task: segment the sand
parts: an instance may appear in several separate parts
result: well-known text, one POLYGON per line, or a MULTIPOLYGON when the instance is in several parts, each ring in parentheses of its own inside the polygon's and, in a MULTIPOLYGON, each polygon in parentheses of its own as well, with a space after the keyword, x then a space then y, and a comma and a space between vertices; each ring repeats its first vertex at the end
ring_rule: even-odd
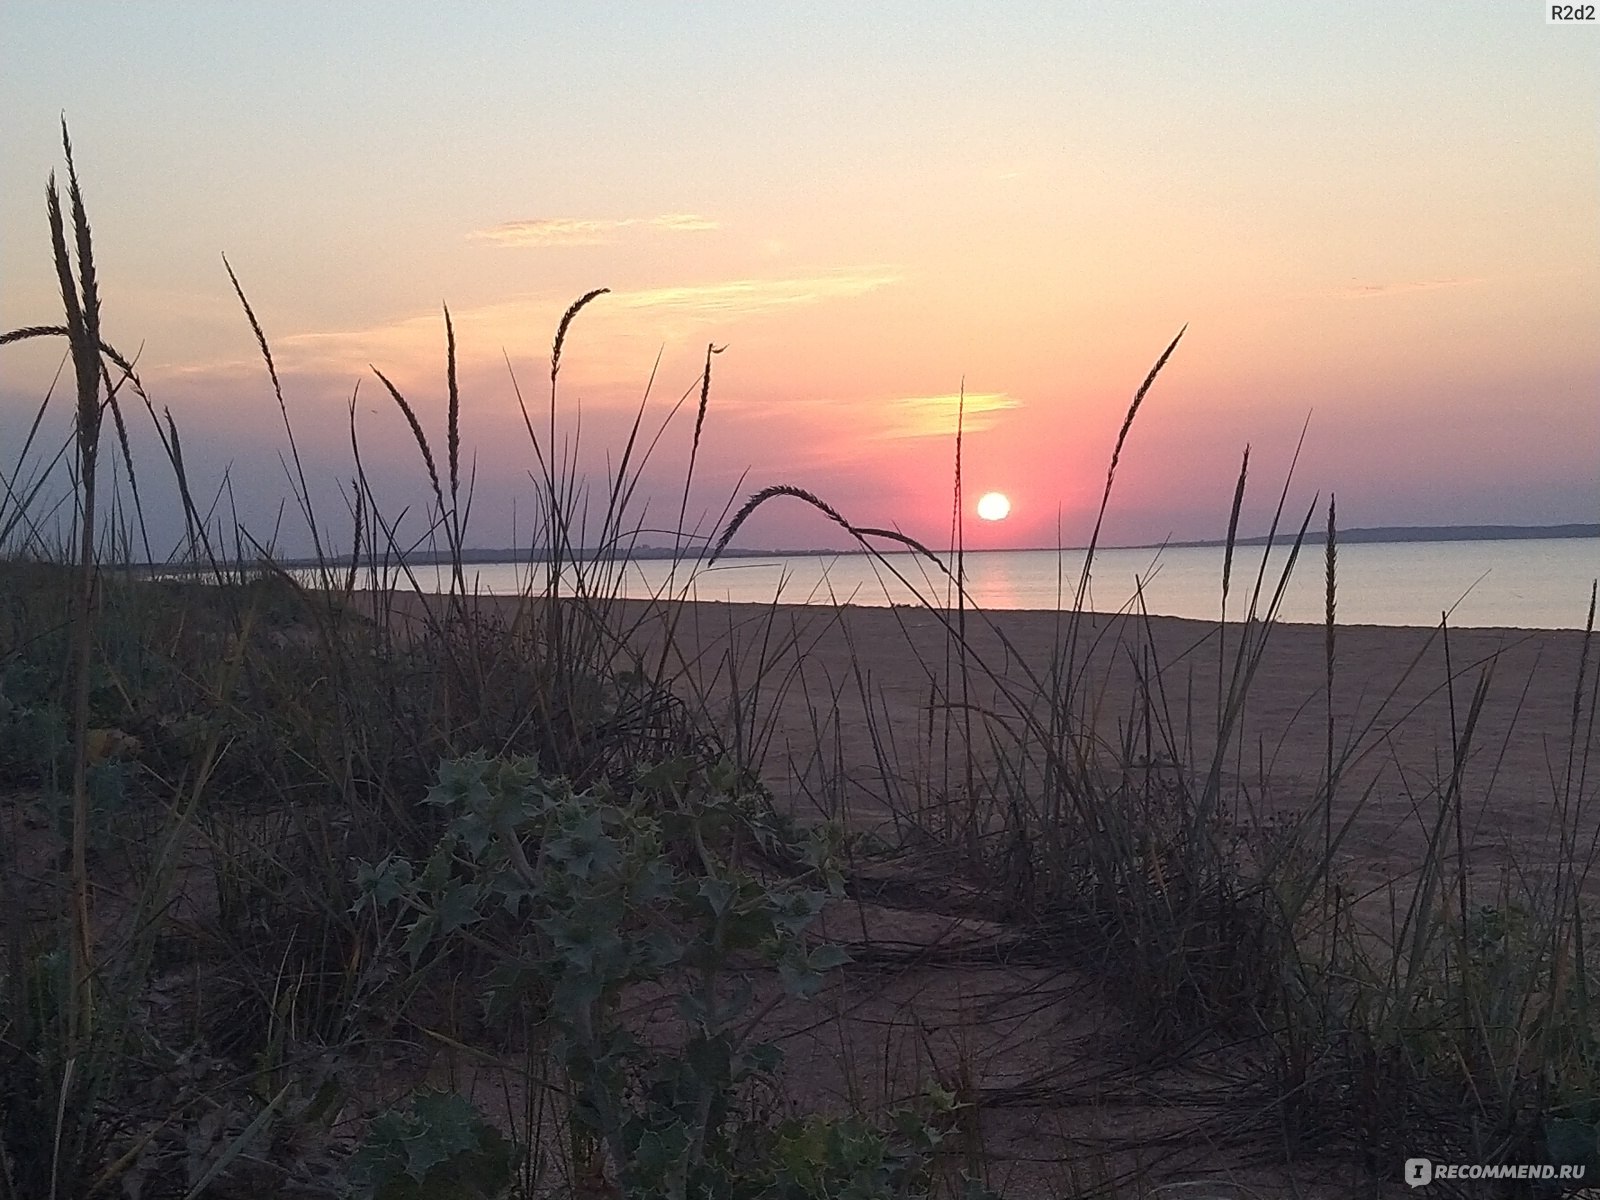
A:
MULTIPOLYGON (((1336 823, 1354 815, 1342 850, 1353 879, 1372 883, 1406 871, 1421 858, 1453 773, 1463 801, 1466 850, 1485 883, 1512 864, 1536 877, 1559 853, 1550 842, 1563 814, 1585 850, 1597 835, 1596 820, 1569 799, 1594 792, 1594 773, 1580 786, 1593 708, 1594 664, 1585 676, 1580 729, 1568 784, 1575 693, 1586 639, 1582 631, 1341 626, 1335 630, 1332 714, 1339 782, 1333 808, 1336 823), (1456 744, 1467 748, 1456 773, 1456 744)), ((668 626, 674 631, 668 662, 682 692, 711 704, 730 743, 761 752, 766 780, 789 807, 843 818, 857 828, 888 828, 929 778, 944 784, 943 709, 929 701, 960 692, 946 661, 954 619, 925 609, 627 602, 616 604, 616 618, 653 662, 668 626)), ((1077 634, 1078 700, 1113 758, 1121 751, 1208 765, 1216 752, 1219 684, 1226 695, 1244 628, 1172 618, 1086 617, 1077 634), (1160 699, 1148 743, 1137 677, 1143 673, 1160 699)), ((1277 625, 1270 630, 1224 756, 1224 784, 1239 806, 1258 817, 1304 812, 1327 770, 1326 628, 1277 625)), ((1067 618, 1049 611, 966 614, 969 701, 1001 738, 1009 736, 1067 638, 1067 618)), ((495 597, 485 602, 513 621, 523 602, 495 597)), ((416 597, 402 597, 402 608, 415 611, 416 597)))
MULTIPOLYGON (((1354 814, 1343 857, 1348 871, 1371 882, 1406 870, 1421 857, 1455 767, 1454 745, 1466 746, 1458 774, 1468 855, 1489 875, 1512 863, 1534 873, 1549 865, 1564 798, 1595 790, 1567 784, 1574 702, 1585 637, 1580 631, 1454 630, 1353 626, 1335 630, 1332 717, 1340 780, 1334 804, 1336 822, 1354 814), (1474 698, 1481 682, 1486 685, 1474 719, 1474 698)), ((732 650, 747 664, 755 659, 765 625, 794 634, 797 649, 777 664, 795 671, 785 695, 771 704, 769 777, 792 802, 844 803, 854 823, 883 821, 887 772, 872 743, 891 739, 912 760, 929 723, 930 676, 943 677, 948 635, 943 617, 922 610, 694 605, 679 621, 680 638, 712 663, 732 650), (823 794, 814 752, 820 728, 833 769, 850 783, 823 794)), ((1180 619, 1115 616, 1091 619, 1078 632, 1084 697, 1093 697, 1097 731, 1115 753, 1131 728, 1134 753, 1146 752, 1138 671, 1158 681, 1168 716, 1157 716, 1149 750, 1162 758, 1164 725, 1181 761, 1209 763, 1216 747, 1220 645, 1227 689, 1243 629, 1180 619)), ((1270 630, 1225 759, 1227 782, 1240 802, 1261 814, 1303 812, 1325 775, 1329 740, 1325 628, 1283 625, 1270 630)), ((967 618, 967 640, 980 664, 969 671, 969 697, 1002 716, 1014 703, 997 697, 994 676, 1017 694, 1033 693, 1028 671, 1044 676, 1067 631, 1054 613, 1007 612, 967 618)), ((1573 777, 1582 771, 1595 672, 1589 665, 1573 777)), ((1597 833, 1593 814, 1567 813, 1585 849, 1597 833)))
MULTIPOLYGON (((994 1183, 1013 1196, 1048 1196, 1125 1171, 1199 1196, 1402 1194, 1397 1157, 1390 1186, 1373 1186, 1347 1156, 1265 1168, 1281 1150, 1268 1105, 1252 1092, 1252 1070, 1227 1055, 1130 1070, 1129 1026, 1093 972, 1017 959, 1003 948, 1016 929, 953 906, 930 905, 924 886, 908 901, 891 889, 828 907, 823 935, 848 945, 861 965, 839 974, 815 1009, 779 1009, 770 1032, 788 1052, 788 1094, 827 1106, 865 1089, 881 1101, 935 1077, 973 1100, 994 1183)), ((1574 702, 1586 640, 1581 632, 1342 627, 1335 630, 1332 719, 1341 776, 1333 807, 1336 823, 1350 822, 1337 867, 1381 920, 1391 879, 1404 884, 1424 855, 1446 790, 1460 787, 1465 848, 1481 900, 1492 902, 1505 879, 1536 887, 1560 858, 1586 860, 1598 829, 1593 815, 1568 799, 1594 793, 1594 777, 1567 784, 1574 702), (1553 837, 1564 819, 1576 849, 1564 849, 1553 837)), ((623 602, 613 614, 635 648, 655 661, 667 644, 667 669, 686 698, 709 704, 726 739, 759 754, 778 801, 804 816, 819 812, 892 838, 904 832, 918 796, 962 778, 943 775, 942 709, 930 703, 947 678, 948 619, 928 610, 623 602)), ((1244 630, 1173 618, 1088 617, 1079 629, 1080 711, 1091 715, 1110 761, 1126 754, 1206 765, 1215 753, 1220 661, 1230 673, 1244 630), (1159 720, 1146 747, 1138 674, 1153 679, 1171 720, 1159 720)), ((1314 804, 1328 765, 1327 632, 1318 626, 1276 626, 1269 633, 1223 764, 1224 794, 1254 818, 1305 813, 1314 804)), ((1049 612, 967 614, 968 696, 978 729, 1013 730, 1066 637, 1066 621, 1049 612)), ((1592 662, 1584 679, 1577 775, 1590 737, 1595 673, 1592 662)), ((508 621, 518 618, 518 600, 486 601, 508 621)))

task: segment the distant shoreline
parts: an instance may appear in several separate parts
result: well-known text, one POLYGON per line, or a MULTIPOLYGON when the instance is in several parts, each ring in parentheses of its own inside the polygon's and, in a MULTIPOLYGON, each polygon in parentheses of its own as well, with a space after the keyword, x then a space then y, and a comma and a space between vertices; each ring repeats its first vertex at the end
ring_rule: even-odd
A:
MULTIPOLYGON (((1356 544, 1600 538, 1600 523, 1569 523, 1550 525, 1389 526, 1335 530, 1337 543, 1356 544)), ((547 552, 537 549, 464 549, 460 555, 463 566, 503 563, 542 563, 548 561, 547 552)), ((869 553, 860 549, 727 549, 718 556, 725 559, 823 557, 869 553)), ((591 549, 573 551, 569 557, 589 561, 598 558, 653 560, 694 557, 692 548, 638 546, 625 552, 601 556, 591 549)), ((1105 550, 1144 550, 1225 547, 1226 538, 1109 545, 1100 547, 1105 550)), ((1235 538, 1234 546, 1251 547, 1292 542, 1294 533, 1281 531, 1270 539, 1265 535, 1235 538)), ((435 565, 453 562, 449 551, 419 551, 405 556, 411 565, 435 565)), ((1068 547, 1016 547, 984 552, 1085 551, 1087 546, 1068 547)), ((280 565, 290 570, 322 566, 316 559, 283 560, 280 565)), ((1321 546, 1326 540, 1325 529, 1307 529, 1303 544, 1321 546)), ((347 567, 350 559, 346 554, 327 561, 327 565, 347 567)), ((903 554, 912 552, 898 548, 883 548, 882 554, 903 554)))
MULTIPOLYGON (((1600 523, 1569 523, 1543 526, 1495 525, 1369 527, 1334 531, 1337 543, 1356 544, 1516 540, 1576 539, 1600 537, 1600 523)), ((1114 547, 1118 549, 1195 548, 1215 548, 1227 545, 1226 539, 1175 541, 1114 547)), ((1235 539, 1236 546, 1262 546, 1271 541, 1277 545, 1293 539, 1281 532, 1272 539, 1262 536, 1235 539)), ((1307 529, 1304 544, 1322 545, 1326 540, 1326 531, 1322 529, 1307 529)))

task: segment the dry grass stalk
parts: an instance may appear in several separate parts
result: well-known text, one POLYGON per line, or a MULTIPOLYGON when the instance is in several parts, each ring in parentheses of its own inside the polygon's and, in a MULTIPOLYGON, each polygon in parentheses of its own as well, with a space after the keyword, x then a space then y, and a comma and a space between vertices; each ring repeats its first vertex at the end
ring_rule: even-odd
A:
POLYGON ((67 1020, 69 1053, 75 1056, 92 1033, 93 998, 90 984, 93 972, 91 920, 87 852, 90 811, 87 779, 90 683, 96 572, 95 536, 98 449, 101 409, 100 313, 90 234, 64 121, 62 133, 66 153, 79 277, 74 281, 58 189, 53 173, 47 189, 47 205, 54 255, 77 382, 76 439, 80 504, 79 519, 78 585, 72 621, 73 668, 72 697, 73 764, 71 849, 72 937, 67 1020))
POLYGON ((610 288, 597 288, 586 293, 570 305, 561 318, 553 343, 550 373, 550 379, 553 387, 559 372, 564 344, 570 325, 582 309, 600 296, 609 293, 610 288))

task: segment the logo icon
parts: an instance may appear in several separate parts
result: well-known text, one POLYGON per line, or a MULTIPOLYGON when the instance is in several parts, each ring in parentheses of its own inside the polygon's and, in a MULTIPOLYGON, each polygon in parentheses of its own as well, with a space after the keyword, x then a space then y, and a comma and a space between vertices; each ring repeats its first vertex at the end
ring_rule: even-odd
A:
POLYGON ((1407 1159, 1404 1165, 1404 1180, 1410 1187, 1421 1187, 1431 1183, 1433 1176, 1433 1167, 1430 1159, 1423 1158, 1407 1159))

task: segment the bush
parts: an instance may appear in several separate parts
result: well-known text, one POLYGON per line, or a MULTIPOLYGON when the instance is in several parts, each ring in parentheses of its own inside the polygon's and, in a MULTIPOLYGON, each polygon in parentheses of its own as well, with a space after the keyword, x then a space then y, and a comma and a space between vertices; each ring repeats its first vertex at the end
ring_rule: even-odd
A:
MULTIPOLYGON (((925 1185, 936 1134, 914 1114, 900 1113, 901 1132, 892 1138, 857 1120, 763 1119, 746 1102, 754 1088, 772 1084, 782 1061, 779 1047, 752 1034, 781 996, 757 1003, 753 971, 775 969, 785 996, 807 998, 818 992, 827 971, 849 961, 840 946, 809 943, 805 934, 842 880, 834 864, 835 829, 798 834, 763 819, 765 797, 740 789, 736 770, 675 758, 640 772, 626 797, 601 783, 580 791, 525 759, 493 759, 478 755, 444 763, 427 799, 451 818, 434 852, 421 864, 396 855, 359 869, 365 904, 411 913, 404 949, 416 970, 470 945, 491 958, 481 991, 491 1021, 524 1013, 546 1032, 548 1053, 567 1080, 574 1168, 591 1176, 614 1175, 626 1196, 882 1196, 915 1194, 925 1185), (681 1038, 669 1047, 647 1045, 620 1018, 625 990, 657 986, 680 1018, 681 1038), (794 879, 769 883, 747 863, 758 845, 796 866, 794 879)), ((397 1127, 390 1122, 377 1135, 392 1142, 397 1127)))

